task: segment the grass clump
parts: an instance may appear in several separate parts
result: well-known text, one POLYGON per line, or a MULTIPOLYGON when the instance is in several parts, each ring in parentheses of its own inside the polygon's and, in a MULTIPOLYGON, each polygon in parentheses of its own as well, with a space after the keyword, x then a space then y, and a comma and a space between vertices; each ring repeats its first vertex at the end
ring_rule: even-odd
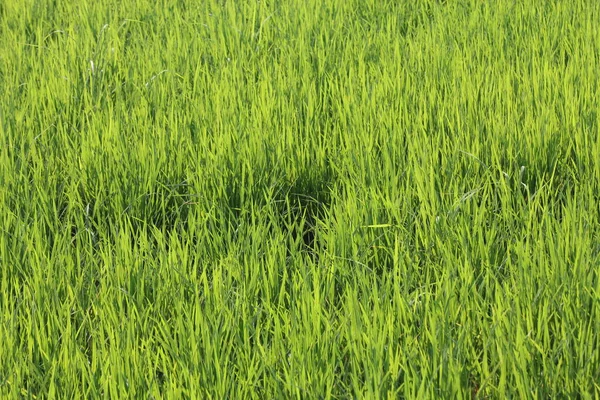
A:
POLYGON ((73 4, 19 0, 0 3, 0 396, 4 398, 477 398, 600 397, 600 297, 600 103, 598 7, 591 1, 490 2, 460 1, 270 1, 147 2, 81 1, 73 4))

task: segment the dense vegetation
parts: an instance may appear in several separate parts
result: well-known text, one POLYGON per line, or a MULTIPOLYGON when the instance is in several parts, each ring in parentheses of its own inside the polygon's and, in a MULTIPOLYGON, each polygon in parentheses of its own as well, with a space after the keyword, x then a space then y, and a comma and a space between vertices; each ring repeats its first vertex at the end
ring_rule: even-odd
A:
POLYGON ((0 398, 485 398, 600 397, 600 8, 595 0, 418 1, 350 0, 56 1, 14 0, 0 3, 0 398))

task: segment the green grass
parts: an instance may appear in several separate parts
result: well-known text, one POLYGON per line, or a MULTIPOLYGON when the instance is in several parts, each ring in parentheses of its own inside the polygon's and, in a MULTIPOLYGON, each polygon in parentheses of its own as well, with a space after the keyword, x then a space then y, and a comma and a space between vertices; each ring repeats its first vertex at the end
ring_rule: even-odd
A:
POLYGON ((593 0, 475 1, 292 0, 288 1, 87 1, 14 0, 0 2, 0 397, 5 398, 537 398, 600 398, 600 8, 593 0))

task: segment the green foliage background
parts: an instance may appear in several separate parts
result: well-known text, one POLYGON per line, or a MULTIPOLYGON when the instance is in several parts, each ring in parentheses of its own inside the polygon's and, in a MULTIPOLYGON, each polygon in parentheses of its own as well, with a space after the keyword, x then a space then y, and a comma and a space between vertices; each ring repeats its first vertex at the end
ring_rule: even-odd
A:
POLYGON ((600 397, 600 72, 600 8, 596 1, 354 0, 52 1, 16 0, 0 2, 0 397, 7 398, 479 398, 600 397))

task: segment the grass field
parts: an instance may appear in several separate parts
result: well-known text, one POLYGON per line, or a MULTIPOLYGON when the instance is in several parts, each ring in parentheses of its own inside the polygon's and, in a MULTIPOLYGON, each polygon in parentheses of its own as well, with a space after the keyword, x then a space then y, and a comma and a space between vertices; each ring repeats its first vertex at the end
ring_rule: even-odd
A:
POLYGON ((595 0, 484 1, 468 0, 326 0, 79 1, 15 0, 0 2, 0 398, 201 398, 228 399, 409 398, 600 398, 600 7, 595 0))

